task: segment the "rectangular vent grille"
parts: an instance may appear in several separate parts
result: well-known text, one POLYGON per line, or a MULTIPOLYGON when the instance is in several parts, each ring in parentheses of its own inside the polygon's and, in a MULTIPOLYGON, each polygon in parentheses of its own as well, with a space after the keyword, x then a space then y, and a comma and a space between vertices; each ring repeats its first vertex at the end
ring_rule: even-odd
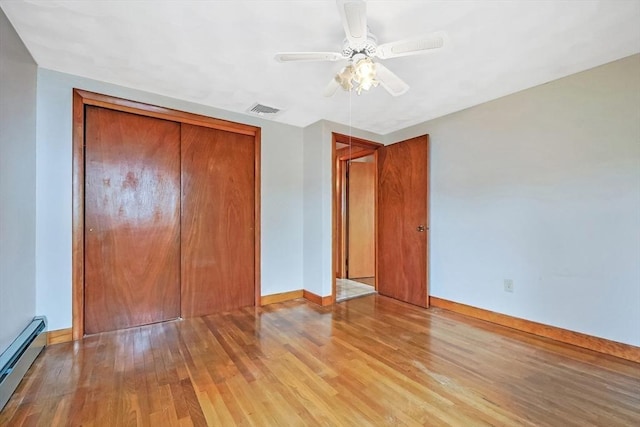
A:
POLYGON ((259 103, 255 103, 246 111, 259 116, 267 116, 274 117, 283 110, 265 105, 259 103))

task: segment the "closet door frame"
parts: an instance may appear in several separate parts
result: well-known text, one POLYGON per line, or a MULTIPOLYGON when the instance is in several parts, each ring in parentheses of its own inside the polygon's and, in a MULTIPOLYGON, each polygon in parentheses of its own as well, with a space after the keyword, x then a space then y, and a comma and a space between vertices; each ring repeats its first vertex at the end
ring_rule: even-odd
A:
POLYGON ((85 208, 84 204, 85 190, 85 106, 88 105, 181 123, 189 124, 253 136, 255 145, 254 164, 255 169, 254 238, 254 257, 255 287, 254 306, 260 305, 261 294, 260 277, 260 191, 261 129, 257 127, 142 103, 73 88, 72 160, 72 340, 82 339, 85 334, 84 323, 84 218, 85 208))

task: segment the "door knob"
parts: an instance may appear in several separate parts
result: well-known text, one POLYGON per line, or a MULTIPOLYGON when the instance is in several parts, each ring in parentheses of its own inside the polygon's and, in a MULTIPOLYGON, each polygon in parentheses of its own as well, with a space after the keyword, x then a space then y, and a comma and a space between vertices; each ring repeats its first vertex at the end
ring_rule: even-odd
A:
POLYGON ((417 228, 417 231, 420 232, 424 232, 425 230, 425 226, 421 225, 420 224, 417 228))

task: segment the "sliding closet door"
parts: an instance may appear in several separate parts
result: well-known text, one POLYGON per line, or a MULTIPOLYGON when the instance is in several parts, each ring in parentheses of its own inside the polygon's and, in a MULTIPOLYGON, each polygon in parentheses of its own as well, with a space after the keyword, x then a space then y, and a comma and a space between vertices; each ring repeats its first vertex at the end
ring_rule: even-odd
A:
POLYGON ((182 180, 181 259, 181 281, 182 285, 181 302, 183 317, 193 317, 255 304, 254 246, 255 206, 255 137, 186 124, 182 124, 181 166, 182 180))
POLYGON ((180 314, 180 124, 168 121, 95 107, 86 106, 85 199, 85 283, 84 296, 85 332, 89 334, 147 324, 177 318, 180 314))

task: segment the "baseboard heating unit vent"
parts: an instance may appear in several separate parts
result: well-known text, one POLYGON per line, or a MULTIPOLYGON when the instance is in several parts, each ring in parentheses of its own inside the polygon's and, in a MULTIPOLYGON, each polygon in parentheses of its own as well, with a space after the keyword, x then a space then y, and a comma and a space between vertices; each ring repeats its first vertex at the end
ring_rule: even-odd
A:
POLYGON ((46 345, 46 338, 47 322, 45 317, 35 317, 32 321, 5 351, 0 356, 0 410, 2 410, 17 387, 31 365, 46 345))

